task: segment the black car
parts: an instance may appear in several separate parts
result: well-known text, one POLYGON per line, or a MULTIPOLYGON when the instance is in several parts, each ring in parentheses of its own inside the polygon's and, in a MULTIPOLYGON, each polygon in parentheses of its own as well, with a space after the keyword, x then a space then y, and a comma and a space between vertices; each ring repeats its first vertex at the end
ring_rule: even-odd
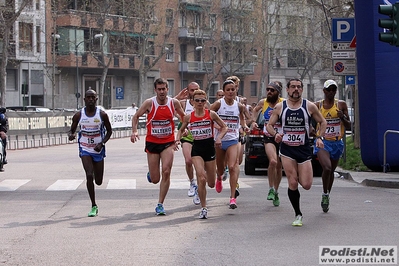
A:
MULTIPOLYGON (((263 131, 264 123, 264 117, 262 112, 258 116, 256 123, 258 124, 258 128, 251 129, 251 131, 247 134, 246 138, 245 151, 244 171, 246 175, 255 175, 258 168, 267 169, 269 162, 265 152, 264 143, 264 135, 263 131)), ((322 172, 322 168, 320 164, 316 155, 312 155, 312 160, 313 176, 321 176, 322 172)), ((312 148, 314 143, 314 138, 310 138, 312 148)))

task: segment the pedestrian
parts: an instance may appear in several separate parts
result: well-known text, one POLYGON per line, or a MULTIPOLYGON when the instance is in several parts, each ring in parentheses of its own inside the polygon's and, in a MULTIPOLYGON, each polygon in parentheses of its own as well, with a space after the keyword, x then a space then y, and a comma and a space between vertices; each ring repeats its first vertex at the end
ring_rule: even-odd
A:
POLYGON ((215 155, 215 146, 219 148, 222 144, 222 139, 227 131, 227 126, 216 113, 206 108, 207 100, 207 94, 202 90, 198 89, 193 92, 194 110, 184 117, 182 125, 177 134, 177 139, 181 139, 180 138, 188 127, 194 139, 191 152, 191 158, 196 172, 198 187, 198 193, 202 209, 201 210, 199 216, 200 219, 206 219, 207 217, 208 211, 206 203, 206 183, 212 189, 215 185, 216 172, 215 155), (214 140, 213 129, 213 124, 215 123, 219 125, 219 135, 214 140))
POLYGON ((4 171, 3 165, 7 164, 8 163, 6 158, 7 140, 7 134, 6 134, 8 130, 8 119, 5 113, 6 113, 6 108, 2 107, 0 107, 0 136, 2 143, 3 148, 2 153, 3 155, 1 159, 3 163, 2 164, 2 168, 1 166, 0 171, 4 171))
MULTIPOLYGON (((237 154, 238 165, 242 165, 241 164, 243 160, 244 149, 244 145, 246 141, 245 133, 241 127, 240 126, 239 133, 239 142, 237 146, 237 150, 238 156, 237 154)), ((241 80, 236 76, 230 76, 226 78, 226 80, 230 80, 234 82, 235 86, 235 100, 239 103, 241 103, 242 96, 238 94, 240 87, 240 82, 241 80)), ((251 115, 249 113, 247 108, 245 108, 244 111, 244 119, 249 120, 251 119, 251 115)), ((240 195, 239 188, 239 183, 237 178, 237 182, 235 192, 235 198, 236 198, 240 195)), ((226 180, 228 172, 228 168, 227 167, 223 176, 223 180, 226 180)), ((246 123, 245 121, 243 122, 246 123)))
MULTIPOLYGON (((193 197, 193 201, 196 205, 200 204, 200 199, 197 192, 197 186, 196 182, 194 178, 194 170, 191 156, 191 152, 194 139, 190 131, 188 130, 185 135, 177 139, 180 139, 183 154, 185 161, 185 167, 187 175, 189 179, 190 185, 188 192, 188 197, 193 197)), ((191 82, 187 87, 188 95, 186 99, 179 101, 186 115, 190 113, 194 110, 194 101, 193 97, 195 91, 200 89, 199 84, 195 82, 191 82)), ((178 126, 178 130, 181 127, 182 123, 181 121, 178 126)), ((209 108, 209 102, 204 105, 209 108)))
POLYGON ((224 91, 220 89, 218 90, 217 90, 216 94, 216 98, 217 100, 220 99, 224 97, 224 91))
MULTIPOLYGON (((344 151, 344 144, 342 139, 345 135, 345 128, 350 128, 351 126, 350 119, 348 113, 348 108, 346 102, 342 100, 335 99, 338 86, 334 80, 327 80, 324 84, 323 92, 324 94, 324 99, 315 103, 320 112, 327 122, 326 132, 324 135, 324 148, 315 147, 314 152, 317 156, 323 170, 322 175, 323 190, 321 204, 323 212, 328 212, 330 195, 334 180, 334 172, 344 151)), ((320 137, 319 128, 318 126, 316 129, 316 135, 320 137)))
POLYGON ((168 96, 168 83, 166 79, 162 78, 157 78, 154 83, 154 88, 155 96, 145 100, 133 117, 132 122, 132 127, 131 142, 135 143, 139 138, 140 140, 137 128, 139 119, 144 113, 148 113, 146 126, 147 130, 145 148, 147 155, 149 174, 146 175, 149 182, 156 184, 161 180, 158 203, 155 209, 156 215, 165 215, 166 213, 163 206, 165 198, 169 189, 170 183, 170 177, 174 154, 174 150, 178 150, 175 140, 174 132, 175 128, 173 118, 177 114, 180 121, 185 115, 179 100, 172 98, 168 96))
POLYGON ((322 139, 324 136, 326 128, 326 121, 318 110, 315 104, 307 100, 302 98, 303 88, 303 84, 301 80, 297 79, 290 79, 286 89, 288 98, 276 105, 272 113, 266 128, 268 133, 272 135, 277 143, 280 143, 280 156, 284 170, 288 180, 288 196, 295 212, 295 219, 292 224, 294 226, 302 226, 303 222, 303 216, 300 210, 300 193, 298 189, 298 183, 306 190, 310 190, 313 180, 313 171, 311 162, 312 156, 311 144, 309 138, 309 130, 312 118, 320 125, 319 134, 315 144, 319 149, 324 147, 322 139), (275 124, 280 120, 282 128, 282 132, 275 131, 275 124))
POLYGON ((85 92, 84 103, 85 101, 85 107, 75 113, 72 119, 72 123, 68 135, 70 141, 75 140, 77 126, 80 125, 80 130, 78 133, 78 139, 79 153, 86 176, 86 185, 92 205, 91 211, 88 214, 89 217, 95 217, 98 213, 98 207, 95 200, 95 189, 93 179, 98 186, 102 185, 104 170, 104 158, 106 157, 105 144, 110 138, 112 134, 112 128, 108 116, 106 112, 97 107, 96 103, 98 99, 97 94, 94 90, 90 89, 85 92))
MULTIPOLYGON (((279 143, 276 142, 273 135, 269 134, 266 129, 266 126, 274 109, 276 105, 284 100, 284 98, 280 97, 282 88, 276 82, 272 82, 267 85, 266 92, 267 97, 260 100, 254 108, 251 128, 258 128, 259 126, 256 122, 260 110, 261 114, 264 118, 264 124, 263 129, 264 135, 264 145, 266 154, 269 162, 267 174, 268 174, 269 190, 267 200, 272 200, 274 206, 279 206, 280 202, 278 193, 278 189, 282 178, 282 165, 281 161, 279 157, 279 143)), ((281 124, 278 120, 274 125, 275 132, 282 132, 281 124)))
POLYGON ((231 209, 237 208, 236 199, 236 191, 239 174, 238 154, 239 154, 238 144, 239 140, 239 132, 240 128, 243 128, 245 132, 250 132, 248 127, 245 123, 244 114, 246 107, 234 99, 236 99, 236 86, 233 80, 226 80, 223 84, 224 97, 218 100, 212 104, 210 109, 216 112, 226 124, 228 128, 226 135, 222 138, 222 146, 216 150, 217 178, 215 188, 219 194, 222 190, 222 178, 225 168, 225 162, 227 162, 230 178, 229 177, 230 185, 230 201, 229 205, 231 209))

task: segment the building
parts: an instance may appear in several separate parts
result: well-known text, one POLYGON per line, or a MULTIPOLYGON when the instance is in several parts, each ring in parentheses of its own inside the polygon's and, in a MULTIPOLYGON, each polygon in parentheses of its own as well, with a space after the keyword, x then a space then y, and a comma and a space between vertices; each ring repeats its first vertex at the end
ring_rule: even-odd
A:
POLYGON ((66 0, 54 1, 29 0, 29 8, 25 8, 14 27, 15 37, 9 46, 15 46, 7 67, 7 105, 38 105, 53 108, 79 108, 84 104, 83 96, 86 89, 91 88, 99 93, 99 104, 106 108, 129 106, 134 102, 139 103, 153 95, 153 81, 160 76, 168 79, 170 95, 174 95, 192 81, 198 82, 203 89, 207 90, 211 101, 227 76, 235 75, 241 79, 239 94, 247 97, 248 103, 257 102, 264 94, 264 89, 269 81, 279 80, 284 84, 291 77, 302 77, 305 85, 306 97, 316 100, 321 97, 313 92, 321 86, 325 80, 331 78, 330 39, 325 33, 326 21, 319 2, 306 0, 284 1, 238 0, 181 0, 159 1, 124 0, 100 1, 66 0))

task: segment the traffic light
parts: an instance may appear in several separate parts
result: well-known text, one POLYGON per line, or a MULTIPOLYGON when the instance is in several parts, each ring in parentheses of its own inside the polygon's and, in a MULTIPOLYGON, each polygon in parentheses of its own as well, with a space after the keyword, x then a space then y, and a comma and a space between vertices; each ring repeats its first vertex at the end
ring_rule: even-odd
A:
POLYGON ((378 12, 381 14, 390 16, 389 17, 389 19, 379 19, 378 26, 382 28, 386 29, 390 32, 379 33, 379 40, 383 42, 389 43, 391 45, 399 46, 399 3, 396 3, 392 5, 379 5, 378 12))

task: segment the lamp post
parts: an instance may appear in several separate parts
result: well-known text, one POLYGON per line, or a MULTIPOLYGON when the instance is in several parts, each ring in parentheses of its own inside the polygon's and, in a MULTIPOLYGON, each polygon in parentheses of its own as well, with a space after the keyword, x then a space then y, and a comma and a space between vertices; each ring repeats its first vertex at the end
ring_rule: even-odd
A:
POLYGON ((56 41, 61 38, 59 34, 53 34, 52 37, 52 58, 53 63, 52 68, 52 110, 54 110, 55 106, 55 69, 55 59, 56 49, 55 51, 56 45, 56 41))
MULTIPOLYGON (((75 49, 76 67, 76 89, 75 93, 76 99, 76 109, 79 109, 79 100, 80 96, 79 89, 79 70, 78 51, 79 45, 85 42, 85 40, 83 40, 75 45, 75 49)), ((94 37, 95 39, 103 37, 103 34, 99 33, 101 34, 95 34, 94 37)))
MULTIPOLYGON (((180 67, 181 83, 181 90, 185 89, 184 88, 184 81, 183 64, 185 62, 181 61, 180 63, 180 67)), ((193 52, 202 50, 204 48, 201 46, 197 46, 196 48, 195 46, 195 50, 185 53, 187 54, 193 52)), ((177 52, 173 51, 171 52, 178 54, 181 58, 181 54, 177 52)), ((167 47, 165 47, 165 50, 167 51, 171 50, 167 47)))

